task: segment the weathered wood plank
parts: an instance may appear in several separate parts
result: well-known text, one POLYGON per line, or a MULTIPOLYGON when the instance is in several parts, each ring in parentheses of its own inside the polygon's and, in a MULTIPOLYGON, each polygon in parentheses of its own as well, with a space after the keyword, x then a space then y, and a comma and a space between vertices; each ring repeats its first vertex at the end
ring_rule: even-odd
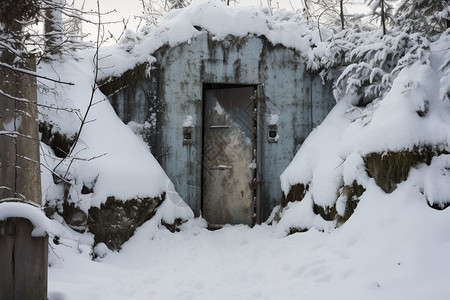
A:
MULTIPOLYGON (((30 201, 41 204, 41 197, 38 130, 37 113, 37 99, 36 78, 30 75, 25 74, 5 68, 0 68, 0 109, 0 200, 4 199, 13 198, 30 201)), ((26 69, 35 70, 35 59, 28 59, 26 69)), ((8 57, 2 57, 1 59, 9 62, 8 57)))
POLYGON ((9 230, 7 230, 6 225, 6 221, 2 221, 0 224, 0 299, 14 299, 14 262, 12 258, 14 250, 14 235, 11 235, 9 230))
POLYGON ((19 218, 10 218, 4 222, 0 222, 0 264, 1 268, 0 275, 0 300, 9 300, 13 299, 22 300, 30 299, 43 300, 47 299, 47 279, 48 257, 47 253, 48 249, 48 237, 32 237, 31 233, 33 229, 33 225, 27 219, 19 218))

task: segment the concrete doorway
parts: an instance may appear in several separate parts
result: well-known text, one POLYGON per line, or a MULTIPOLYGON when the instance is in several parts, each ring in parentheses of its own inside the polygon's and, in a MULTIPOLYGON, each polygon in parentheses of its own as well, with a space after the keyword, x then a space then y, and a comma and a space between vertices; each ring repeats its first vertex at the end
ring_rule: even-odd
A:
POLYGON ((255 192, 256 160, 256 103, 253 96, 256 88, 255 86, 204 84, 203 132, 202 179, 202 210, 203 216, 211 227, 227 224, 246 224, 253 227, 255 221, 255 192))

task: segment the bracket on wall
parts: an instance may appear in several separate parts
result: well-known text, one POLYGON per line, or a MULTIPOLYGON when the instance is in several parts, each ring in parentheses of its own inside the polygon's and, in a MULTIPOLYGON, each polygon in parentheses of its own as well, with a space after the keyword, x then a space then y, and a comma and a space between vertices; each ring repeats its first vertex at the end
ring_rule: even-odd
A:
POLYGON ((271 143, 277 143, 278 141, 277 125, 275 124, 271 124, 273 125, 268 125, 268 142, 271 143))
POLYGON ((192 135, 193 127, 191 126, 187 126, 183 127, 183 145, 191 145, 192 143, 192 135))

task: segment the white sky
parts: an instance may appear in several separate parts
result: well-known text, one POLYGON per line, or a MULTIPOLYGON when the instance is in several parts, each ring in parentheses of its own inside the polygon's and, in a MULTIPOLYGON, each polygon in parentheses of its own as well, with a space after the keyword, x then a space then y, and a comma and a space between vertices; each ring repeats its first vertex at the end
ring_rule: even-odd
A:
MULTIPOLYGON (((123 30, 123 25, 122 20, 129 20, 127 28, 132 30, 136 30, 140 20, 137 16, 142 15, 142 4, 141 0, 100 0, 100 8, 102 12, 112 12, 102 18, 104 22, 118 22, 114 24, 106 24, 105 26, 106 32, 110 31, 117 39, 123 30)), ((283 8, 287 10, 298 9, 302 7, 303 0, 272 0, 272 6, 283 8)), ((239 0, 239 5, 231 1, 231 5, 248 6, 255 6, 259 7, 263 6, 267 6, 267 0, 239 0)), ((85 3, 85 10, 97 11, 97 0, 74 0, 76 7, 80 8, 84 1, 85 3)), ((347 9, 353 13, 363 11, 367 9, 365 5, 360 5, 365 0, 354 0, 355 3, 360 3, 350 7, 348 4, 347 9)), ((96 33, 96 28, 91 25, 85 24, 82 30, 86 33, 91 33, 87 40, 95 41, 96 33)), ((72 0, 65 0, 69 3, 72 0)), ((108 42, 115 42, 112 39, 108 42)), ((147 2, 150 0, 143 0, 147 2)))
MULTIPOLYGON (((138 19, 134 16, 142 14, 142 8, 140 0, 99 0, 101 12, 111 12, 111 13, 102 17, 104 22, 119 22, 114 24, 106 24, 105 27, 106 31, 111 31, 115 37, 118 37, 121 33, 123 29, 122 19, 129 19, 129 29, 136 30, 138 23, 138 19)), ((75 0, 75 6, 80 9, 84 1, 85 3, 84 11, 97 11, 97 0, 75 0)), ((83 32, 91 34, 87 39, 90 40, 95 40, 96 29, 94 26, 87 24, 83 24, 83 32)), ((66 1, 70 4, 69 0, 66 1)))

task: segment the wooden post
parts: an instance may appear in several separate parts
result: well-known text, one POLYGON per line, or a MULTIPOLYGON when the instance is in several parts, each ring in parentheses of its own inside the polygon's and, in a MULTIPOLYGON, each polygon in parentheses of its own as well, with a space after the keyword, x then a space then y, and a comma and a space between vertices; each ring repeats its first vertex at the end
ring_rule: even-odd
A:
POLYGON ((0 277, 0 300, 25 299, 40 299, 44 300, 47 299, 47 280, 48 258, 48 236, 32 237, 31 233, 33 229, 33 225, 27 219, 21 218, 11 218, 0 223, 0 264, 1 268, 0 277))
MULTIPOLYGON (((0 73, 0 117, 0 201, 5 199, 27 201, 35 202, 36 204, 41 205, 41 188, 40 175, 38 127, 37 117, 37 99, 36 78, 30 75, 15 71, 2 67, 0 73)), ((27 62, 26 68, 30 70, 35 70, 35 60, 30 58, 27 62)), ((7 63, 11 62, 8 58, 4 58, 5 54, 1 60, 7 63)))
MULTIPOLYGON (((36 78, 18 71, 14 71, 0 66, 0 210, 2 201, 14 201, 33 202, 41 206, 41 192, 37 111, 37 99, 36 78)), ((48 245, 48 237, 31 237, 33 226, 26 218, 10 218, 0 222, 0 299, 47 299, 48 245)), ((10 53, 4 53, 0 57, 0 61, 12 65, 15 57, 10 53)), ((30 70, 35 70, 35 59, 29 59, 23 68, 30 70)))

